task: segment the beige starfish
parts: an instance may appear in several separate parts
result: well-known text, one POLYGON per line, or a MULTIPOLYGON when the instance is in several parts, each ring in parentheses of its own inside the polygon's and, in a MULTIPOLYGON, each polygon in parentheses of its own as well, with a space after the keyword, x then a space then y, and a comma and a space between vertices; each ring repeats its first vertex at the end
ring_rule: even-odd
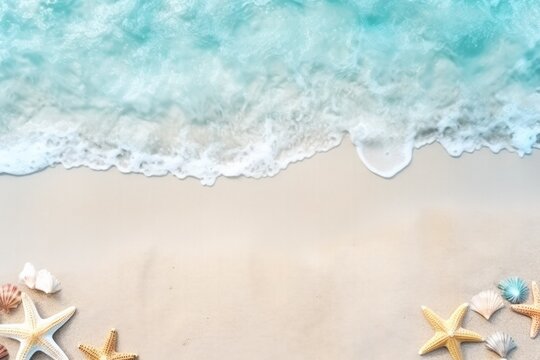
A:
POLYGON ((482 336, 472 331, 462 328, 461 325, 468 308, 468 304, 466 303, 457 308, 448 320, 444 320, 427 307, 422 307, 423 314, 435 332, 435 335, 420 349, 419 354, 423 355, 443 347, 447 348, 453 360, 462 360, 462 355, 460 345, 463 342, 483 342, 482 336))
POLYGON ((100 349, 87 345, 79 345, 79 349, 86 355, 87 359, 94 360, 132 360, 137 358, 137 355, 132 353, 120 353, 116 352, 117 340, 118 335, 116 330, 112 329, 103 347, 100 349))
POLYGON ((42 319, 38 313, 34 304, 28 295, 23 292, 22 299, 25 317, 24 323, 20 324, 4 324, 0 325, 0 336, 3 336, 20 341, 20 346, 15 360, 29 360, 36 352, 41 351, 50 357, 55 360, 68 360, 67 356, 55 342, 53 338, 54 333, 68 321, 76 311, 75 307, 70 307, 63 311, 46 319, 42 319))
POLYGON ((533 281, 532 286, 533 303, 529 304, 511 305, 512 310, 516 312, 527 316, 531 318, 532 320, 530 331, 530 337, 535 338, 538 334, 540 330, 540 291, 537 283, 533 281))

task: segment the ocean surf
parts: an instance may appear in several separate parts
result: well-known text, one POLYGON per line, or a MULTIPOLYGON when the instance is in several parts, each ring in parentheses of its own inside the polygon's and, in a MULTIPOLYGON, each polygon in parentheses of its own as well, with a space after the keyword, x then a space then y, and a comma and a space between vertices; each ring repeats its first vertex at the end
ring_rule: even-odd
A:
POLYGON ((271 177, 290 164, 337 146, 347 136, 353 141, 363 162, 375 173, 390 178, 410 163, 414 149, 438 141, 453 157, 485 147, 497 152, 505 149, 524 156, 540 145, 540 1, 536 0, 348 0, 160 0, 79 1, 75 0, 9 0, 0 2, 0 173, 22 175, 60 164, 67 168, 83 166, 101 170, 116 167, 123 172, 198 178, 203 184, 212 185, 219 176, 271 177))

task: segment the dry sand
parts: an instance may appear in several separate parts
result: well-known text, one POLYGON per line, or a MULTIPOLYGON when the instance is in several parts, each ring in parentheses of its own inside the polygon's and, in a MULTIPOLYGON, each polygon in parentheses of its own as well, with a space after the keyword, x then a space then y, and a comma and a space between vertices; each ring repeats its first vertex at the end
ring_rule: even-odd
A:
MULTIPOLYGON (((0 282, 13 282, 26 260, 48 268, 62 280, 65 290, 52 297, 29 292, 44 317, 73 304, 79 312, 55 337, 71 359, 83 359, 76 346, 79 342, 100 345, 111 327, 119 329, 119 350, 138 352, 141 359, 240 360, 307 360, 420 359, 416 351, 433 334, 421 314, 419 305, 427 305, 445 317, 476 293, 489 288, 506 275, 519 275, 528 280, 540 280, 540 155, 519 159, 515 154, 482 152, 453 159, 437 145, 418 151, 411 166, 392 180, 385 180, 367 171, 348 142, 338 149, 293 166, 273 179, 220 179, 213 188, 204 187, 194 180, 181 181, 172 177, 156 178, 80 169, 67 171, 59 168, 24 177, 0 176, 0 220, 2 248, 0 282)), ((464 325, 485 335, 500 329, 513 335, 519 346, 513 357, 520 360, 537 359, 540 341, 528 339, 530 320, 505 308, 489 323, 470 311, 464 325)), ((465 359, 498 359, 481 344, 464 345, 465 359)), ((23 317, 20 308, 13 316, 1 316, 1 322, 16 321, 23 317)), ((442 349, 424 359, 450 359, 442 349)), ((15 355, 17 342, 2 340, 15 355)))

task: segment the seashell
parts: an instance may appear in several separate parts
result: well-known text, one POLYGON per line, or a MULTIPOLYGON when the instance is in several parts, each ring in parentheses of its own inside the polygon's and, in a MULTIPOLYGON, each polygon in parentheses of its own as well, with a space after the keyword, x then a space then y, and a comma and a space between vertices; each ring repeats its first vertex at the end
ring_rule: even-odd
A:
POLYGON ((42 269, 37 272, 35 283, 35 289, 42 291, 48 294, 56 293, 61 290, 61 284, 59 280, 55 277, 46 269, 42 269))
POLYGON ((513 339, 508 334, 501 332, 496 332, 488 337, 485 341, 487 348, 492 351, 496 353, 500 356, 502 360, 506 360, 509 353, 517 347, 513 339))
POLYGON ((31 263, 27 262, 24 266, 23 271, 19 274, 19 278, 20 282, 24 283, 28 288, 33 289, 35 288, 36 275, 36 271, 34 266, 31 263))
POLYGON ((527 285, 523 279, 516 277, 511 277, 501 281, 498 286, 501 291, 503 297, 508 301, 515 304, 523 303, 528 297, 529 289, 527 285))
POLYGON ((17 308, 22 301, 21 296, 21 292, 18 287, 12 284, 4 284, 0 289, 0 313, 9 313, 13 309, 17 308))
POLYGON ((42 291, 48 294, 52 294, 61 290, 61 285, 59 280, 51 274, 48 270, 44 269, 40 270, 36 272, 35 267, 30 263, 25 263, 23 270, 19 275, 20 281, 24 283, 28 288, 42 291))
POLYGON ((470 309, 480 314, 487 320, 497 311, 505 306, 502 298, 496 291, 492 290, 487 290, 479 293, 472 298, 470 302, 470 309))
POLYGON ((8 356, 9 356, 9 354, 7 348, 3 345, 0 344, 0 359, 2 359, 8 356))

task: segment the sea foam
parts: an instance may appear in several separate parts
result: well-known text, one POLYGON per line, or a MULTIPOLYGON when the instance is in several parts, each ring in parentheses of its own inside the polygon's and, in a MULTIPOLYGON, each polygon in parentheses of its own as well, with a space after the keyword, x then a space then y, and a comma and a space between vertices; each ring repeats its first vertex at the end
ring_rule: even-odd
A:
POLYGON ((506 149, 524 156, 540 145, 540 0, 312 0, 94 0, 9 0, 0 2, 0 173, 28 174, 59 163, 68 168, 82 166, 103 170, 115 166, 121 171, 157 175, 172 174, 180 178, 193 176, 210 185, 220 176, 270 177, 290 164, 339 145, 344 137, 349 136, 369 170, 390 178, 410 163, 414 149, 437 141, 454 157, 486 146, 496 152, 506 149))

